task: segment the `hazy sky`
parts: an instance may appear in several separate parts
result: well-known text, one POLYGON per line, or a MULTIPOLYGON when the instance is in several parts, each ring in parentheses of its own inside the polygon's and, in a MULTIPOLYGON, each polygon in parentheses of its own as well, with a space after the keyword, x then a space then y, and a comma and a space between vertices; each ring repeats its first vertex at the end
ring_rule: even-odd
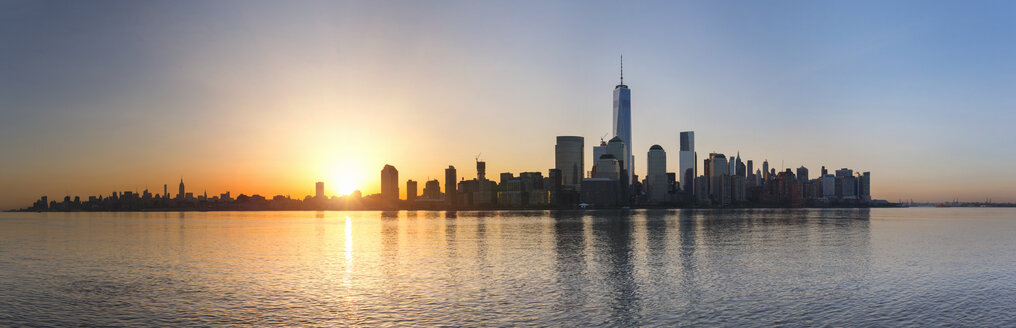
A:
POLYGON ((585 136, 587 171, 591 163, 591 147, 610 131, 613 87, 618 83, 618 54, 625 56, 625 81, 631 88, 636 174, 644 175, 648 148, 659 143, 667 152, 669 171, 677 171, 679 131, 694 130, 700 159, 710 152, 737 153, 759 165, 766 158, 774 168, 807 166, 815 177, 821 165, 872 172, 872 195, 882 199, 973 200, 1016 201, 1016 181, 1013 125, 1016 113, 1016 3, 1008 1, 892 1, 628 2, 467 1, 261 2, 251 1, 0 1, 0 208, 24 207, 39 196, 90 195, 148 188, 160 193, 164 183, 174 192, 181 175, 192 192, 311 195, 315 181, 325 180, 329 195, 360 189, 366 194, 379 191, 379 172, 386 162, 398 167, 401 181, 443 177, 443 168, 455 164, 461 177, 475 177, 474 156, 481 152, 491 178, 501 172, 542 171, 553 167, 555 135, 585 136))

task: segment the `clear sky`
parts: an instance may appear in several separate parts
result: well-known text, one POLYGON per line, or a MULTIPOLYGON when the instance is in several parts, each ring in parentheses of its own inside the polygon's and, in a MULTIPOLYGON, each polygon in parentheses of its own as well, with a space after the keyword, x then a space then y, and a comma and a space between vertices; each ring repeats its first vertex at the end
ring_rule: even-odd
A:
POLYGON ((553 166, 555 135, 585 136, 588 171, 592 146, 611 130, 611 91, 618 81, 618 56, 624 52, 626 84, 632 88, 633 139, 637 174, 644 174, 648 147, 658 143, 667 151, 669 171, 677 171, 679 131, 694 130, 700 159, 710 152, 733 154, 778 168, 806 165, 815 176, 821 166, 872 171, 872 196, 883 199, 1016 201, 1013 124, 1016 106, 1016 2, 1006 1, 759 1, 590 2, 586 1, 368 1, 358 2, 234 1, 0 1, 0 208, 24 207, 40 196, 91 195, 148 188, 159 193, 165 183, 174 191, 181 175, 194 193, 312 195, 314 181, 326 181, 327 194, 379 191, 379 172, 386 162, 399 168, 400 180, 442 178, 445 166, 456 165, 460 177, 475 177, 474 157, 481 152, 491 177, 500 172, 545 171, 553 166))

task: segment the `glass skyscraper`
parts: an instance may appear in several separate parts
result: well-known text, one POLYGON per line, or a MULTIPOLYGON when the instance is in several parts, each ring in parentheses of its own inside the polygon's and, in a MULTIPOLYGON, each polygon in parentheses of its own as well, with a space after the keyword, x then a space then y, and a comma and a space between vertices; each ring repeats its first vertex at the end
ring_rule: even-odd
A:
MULTIPOLYGON (((623 72, 620 84, 616 86, 613 92, 613 135, 620 138, 626 145, 625 167, 631 168, 635 167, 631 149, 633 148, 631 122, 631 106, 630 102, 631 98, 630 89, 623 82, 623 72)), ((634 170, 629 168, 628 173, 629 177, 634 176, 634 170)))

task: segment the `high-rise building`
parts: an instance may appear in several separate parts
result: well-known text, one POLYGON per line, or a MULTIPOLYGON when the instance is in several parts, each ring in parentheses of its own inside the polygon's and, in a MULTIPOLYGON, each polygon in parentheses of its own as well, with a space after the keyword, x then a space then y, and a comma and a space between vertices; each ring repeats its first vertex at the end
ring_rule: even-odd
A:
POLYGON ((485 174, 485 163, 486 162, 477 160, 476 162, 477 178, 478 181, 485 181, 487 180, 485 174))
POLYGON ((870 172, 864 172, 859 174, 858 178, 859 190, 859 196, 862 200, 867 201, 871 201, 870 186, 871 181, 870 176, 870 172))
POLYGON ((437 200, 441 198, 440 181, 436 179, 426 181, 422 194, 422 198, 427 199, 433 200, 437 200))
POLYGON ((802 165, 802 166, 797 169, 796 172, 798 180, 802 185, 808 181, 809 180, 809 176, 808 169, 802 165))
POLYGON ((747 172, 748 172, 744 162, 742 162, 738 152, 735 165, 735 174, 732 176, 736 176, 747 177, 747 172))
POLYGON ((321 199, 324 198, 324 182, 316 182, 315 185, 315 198, 321 199))
POLYGON ((563 188, 571 190, 579 190, 584 173, 584 141, 583 137, 575 136, 558 136, 555 148, 555 168, 561 171, 562 181, 563 188))
POLYGON ((767 182, 770 178, 770 172, 769 165, 767 160, 764 160, 762 168, 762 180, 767 182))
POLYGON ((822 198, 829 200, 830 199, 836 198, 837 192, 836 185, 836 176, 829 174, 825 174, 820 177, 821 190, 822 198))
POLYGON ((607 150, 607 154, 612 155, 617 159, 621 175, 619 181, 620 190, 619 195, 622 203, 626 203, 628 200, 630 195, 630 185, 633 181, 632 178, 630 162, 624 160, 628 158, 626 154, 630 154, 628 145, 619 137, 615 137, 608 141, 607 150))
POLYGON ((406 194, 407 192, 406 200, 410 202, 416 201, 418 188, 417 181, 413 180, 407 180, 406 185, 406 194))
MULTIPOLYGON (((457 172, 453 165, 449 165, 445 172, 445 196, 446 202, 449 206, 453 206, 457 205, 458 200, 456 187, 457 177, 457 172)), ((479 167, 479 163, 483 162, 477 162, 479 167)))
POLYGON ((746 163, 746 173, 750 175, 755 173, 752 160, 747 160, 746 163))
POLYGON ((616 180, 620 180, 622 171, 619 162, 613 154, 608 153, 601 156, 596 163, 596 175, 592 178, 616 180))
POLYGON ((717 153, 710 153, 710 174, 709 193, 715 205, 723 206, 730 203, 730 190, 728 162, 725 155, 717 153))
POLYGON ((390 165, 385 165, 381 172, 381 197, 383 201, 394 202, 399 200, 398 173, 397 169, 390 165))
POLYGON ((659 145, 653 145, 650 149, 647 155, 647 175, 646 175, 648 199, 652 202, 661 202, 665 201, 669 187, 667 184, 666 161, 666 155, 664 149, 659 145))
POLYGON ((589 174, 589 178, 596 175, 596 160, 599 160, 599 156, 601 156, 607 153, 607 141, 603 141, 605 140, 600 138, 598 146, 592 146, 592 164, 593 162, 592 170, 589 174))
POLYGON ((185 187, 182 177, 179 184, 179 192, 177 196, 178 199, 182 199, 186 196, 185 187))
POLYGON ((631 151, 633 143, 632 140, 631 114, 631 96, 630 89, 623 82, 623 62, 622 60, 621 71, 621 78, 620 83, 615 88, 613 92, 613 136, 621 138, 627 147, 625 156, 618 157, 619 161, 623 162, 623 167, 628 168, 629 179, 634 173, 633 167, 634 159, 631 151))
POLYGON ((694 131, 686 131, 680 133, 679 171, 678 173, 680 182, 683 190, 687 193, 692 193, 694 190, 694 182, 697 172, 694 144, 694 131))

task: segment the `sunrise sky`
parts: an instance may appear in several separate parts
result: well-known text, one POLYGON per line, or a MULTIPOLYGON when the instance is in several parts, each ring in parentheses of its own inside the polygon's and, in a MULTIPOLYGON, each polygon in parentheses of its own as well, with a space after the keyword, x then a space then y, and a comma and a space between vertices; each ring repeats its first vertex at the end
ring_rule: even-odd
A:
POLYGON ((38 196, 93 195, 129 190, 173 191, 182 175, 190 192, 304 196, 313 193, 314 181, 325 181, 328 195, 360 189, 366 194, 379 191, 379 172, 385 163, 398 167, 401 181, 443 177, 443 168, 456 165, 460 177, 475 177, 474 157, 481 152, 490 178, 501 172, 545 171, 553 167, 555 135, 585 136, 587 171, 591 163, 591 147, 611 129, 611 91, 618 80, 618 56, 625 54, 625 83, 631 87, 636 174, 644 175, 648 147, 659 143, 667 152, 669 171, 677 171, 678 131, 694 130, 700 160, 710 152, 737 153, 759 165, 766 158, 774 168, 807 166, 815 177, 821 165, 872 172, 872 195, 880 199, 1016 201, 1012 126, 1016 115, 1016 3, 999 1, 937 3, 865 1, 698 2, 468 1, 259 2, 255 1, 0 1, 0 209, 29 206, 38 196))

